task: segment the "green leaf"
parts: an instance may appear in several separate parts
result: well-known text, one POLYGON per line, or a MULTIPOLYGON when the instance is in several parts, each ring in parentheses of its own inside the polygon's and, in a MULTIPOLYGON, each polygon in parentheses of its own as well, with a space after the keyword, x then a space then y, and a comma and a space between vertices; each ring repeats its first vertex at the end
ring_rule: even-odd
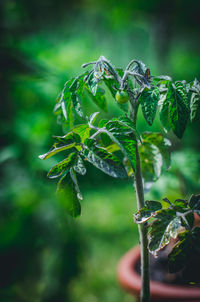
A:
POLYGON ((115 95, 117 90, 118 90, 119 87, 114 86, 116 85, 116 84, 114 79, 110 78, 104 78, 104 82, 105 84, 108 88, 113 98, 115 99, 115 95))
POLYGON ((159 211, 158 211, 155 217, 157 218, 154 221, 151 226, 151 230, 149 232, 149 251, 154 254, 155 254, 161 249, 169 243, 170 239, 170 237, 175 238, 177 237, 178 233, 181 228, 181 218, 176 216, 176 211, 172 209, 163 209, 159 211))
POLYGON ((65 132, 66 131, 67 131, 71 129, 74 125, 74 120, 73 109, 73 105, 71 95, 70 98, 66 100, 65 99, 62 103, 63 105, 63 109, 65 106, 66 110, 66 116, 64 115, 64 111, 63 110, 63 114, 65 117, 66 121, 65 120, 62 124, 65 132))
POLYGON ((123 126, 128 127, 126 128, 130 128, 130 130, 131 130, 135 133, 136 133, 139 138, 140 136, 135 127, 133 123, 128 117, 122 116, 116 119, 113 119, 113 121, 118 121, 120 125, 121 124, 123 126))
POLYGON ((198 92, 194 93, 192 93, 190 104, 190 118, 191 122, 192 122, 200 118, 200 89, 198 92))
POLYGON ((101 128, 105 127, 105 126, 109 120, 107 119, 103 119, 99 121, 98 127, 101 128))
POLYGON ((170 273, 174 273, 179 271, 184 268, 186 264, 186 260, 190 252, 191 244, 191 236, 189 231, 187 230, 186 230, 178 235, 179 239, 179 240, 173 248, 173 249, 169 255, 168 254, 169 262, 169 271, 170 273))
POLYGON ((75 189, 77 194, 77 198, 80 200, 84 200, 83 199, 78 183, 76 175, 76 172, 73 167, 72 169, 71 167, 70 171, 70 175, 74 185, 74 189, 75 189))
POLYGON ((169 91, 168 91, 167 95, 163 95, 159 101, 159 108, 160 106, 159 112, 160 116, 160 120, 165 131, 169 131, 171 127, 169 119, 169 111, 170 101, 170 97, 171 95, 169 91))
POLYGON ((81 103, 81 97, 83 93, 83 89, 85 84, 84 80, 86 76, 87 74, 88 76, 88 72, 86 72, 76 78, 73 83, 70 87, 69 89, 70 89, 73 106, 73 107, 75 111, 79 116, 83 118, 84 116, 84 114, 81 103))
POLYGON ((71 153, 70 153, 68 157, 51 168, 47 175, 50 178, 56 178, 63 174, 64 172, 68 172, 69 170, 74 164, 77 157, 77 153, 73 153, 75 152, 71 153))
POLYGON ((43 159, 47 159, 56 154, 62 151, 72 148, 76 146, 76 142, 66 145, 64 145, 60 147, 56 147, 56 145, 54 145, 55 147, 46 153, 42 155, 39 155, 39 158, 45 160, 43 159))
POLYGON ((125 169, 123 165, 117 157, 107 151, 103 148, 96 146, 95 141, 91 139, 87 139, 86 144, 87 147, 84 149, 82 153, 85 158, 91 163, 99 169, 103 171, 105 173, 113 177, 118 178, 126 178, 127 174, 125 169))
POLYGON ((161 84, 159 85, 165 84, 165 85, 169 83, 171 80, 172 82, 172 78, 168 76, 164 75, 160 75, 162 76, 157 76, 153 77, 153 82, 155 82, 155 84, 161 84))
POLYGON ((105 148, 109 153, 112 153, 120 150, 120 148, 116 143, 112 143, 105 148))
POLYGON ((162 206, 160 202, 156 201, 149 200, 145 202, 145 207, 140 210, 134 215, 135 221, 135 222, 139 224, 139 223, 143 223, 147 221, 149 219, 154 215, 155 215, 155 212, 162 209, 162 206))
POLYGON ((145 132, 142 134, 142 138, 144 142, 148 142, 151 144, 155 145, 159 150, 160 154, 161 154, 163 159, 163 163, 165 163, 165 168, 168 169, 169 169, 171 161, 169 147, 170 149, 171 143, 168 139, 164 138, 162 134, 160 133, 145 132))
POLYGON ((135 135, 133 131, 130 127, 123 124, 116 120, 117 121, 109 121, 106 125, 106 132, 110 137, 120 148, 122 152, 130 161, 132 167, 135 172, 136 170, 136 140, 135 135))
POLYGON ((74 169, 77 173, 81 175, 85 175, 86 173, 86 169, 83 162, 82 158, 79 156, 78 156, 76 164, 74 165, 74 169))
POLYGON ((77 143, 77 144, 81 142, 81 138, 78 134, 73 132, 72 130, 71 132, 70 132, 63 136, 53 136, 53 137, 56 141, 56 143, 52 146, 56 147, 60 147, 64 145, 62 144, 66 145, 70 144, 77 143))
POLYGON ((94 112, 94 113, 90 115, 89 122, 92 126, 94 124, 99 113, 100 112, 94 112))
POLYGON ((148 182, 152 182, 157 180, 161 174, 162 168, 163 163, 162 156, 157 146, 152 144, 147 141, 143 141, 143 144, 139 146, 139 150, 140 156, 141 165, 142 175, 145 181, 145 183, 148 182))
POLYGON ((78 134, 81 138, 81 142, 84 143, 85 139, 87 139, 90 135, 91 127, 90 129, 89 125, 85 124, 81 124, 76 126, 72 129, 73 133, 74 133, 78 134))
POLYGON ((182 82, 175 82, 174 84, 170 84, 168 89, 168 93, 166 99, 169 100, 169 112, 168 110, 169 118, 169 123, 172 128, 173 131, 178 138, 182 138, 182 137, 184 133, 189 116, 189 110, 188 105, 187 94, 186 89, 182 82))
MULTIPOLYGON (((59 102, 61 105, 62 112, 64 117, 67 122, 67 124, 65 121, 65 125, 69 128, 71 128, 72 125, 73 127, 73 122, 72 101, 71 96, 70 87, 73 83, 75 79, 73 78, 71 79, 65 83, 65 85, 60 97, 59 102)), ((55 112, 55 107, 54 110, 55 112)), ((57 105, 56 106, 57 108, 57 105)))
POLYGON ((85 71, 85 73, 75 78, 73 78, 66 82, 64 88, 59 96, 56 101, 57 103, 54 109, 55 114, 58 115, 58 122, 62 124, 64 129, 64 130, 68 130, 72 128, 74 123, 73 111, 74 112, 76 112, 79 116, 83 118, 84 116, 83 110, 81 104, 81 95, 83 94, 84 80, 85 76, 89 73, 85 71))
POLYGON ((110 137, 107 133, 103 132, 101 133, 100 134, 100 135, 103 147, 105 147, 107 150, 107 146, 111 144, 112 142, 110 137))
POLYGON ((95 95, 91 93, 89 89, 88 90, 86 86, 86 88, 88 93, 94 103, 101 109, 106 112, 107 112, 107 105, 105 97, 105 93, 104 89, 103 89, 100 87, 97 88, 95 95))
POLYGON ((87 83, 89 90, 93 96, 96 96, 97 92, 98 84, 100 80, 100 79, 96 77, 94 72, 91 72, 90 76, 88 78, 87 83))
POLYGON ((159 89, 156 87, 155 87, 148 89, 149 88, 144 88, 139 98, 142 108, 142 110, 144 117, 149 125, 152 126, 156 113, 158 103, 159 99, 159 89))
POLYGON ((189 207, 200 216, 200 196, 199 194, 197 195, 192 195, 190 198, 189 203, 189 207))
POLYGON ((71 96, 73 107, 76 113, 82 118, 84 117, 83 108, 82 110, 81 101, 79 95, 78 95, 74 93, 72 93, 71 96))
POLYGON ((145 205, 150 211, 154 212, 160 210, 162 208, 162 204, 160 202, 152 200, 147 200, 146 202, 145 200, 145 205))
POLYGON ((180 199, 176 199, 173 203, 173 208, 176 210, 181 212, 186 209, 187 205, 187 204, 186 200, 180 199))
POLYGON ((69 174, 63 176, 58 183, 57 190, 57 195, 58 199, 62 205, 63 209, 64 209, 73 217, 78 217, 81 213, 81 206, 79 200, 77 196, 77 192, 74 183, 71 178, 69 174))

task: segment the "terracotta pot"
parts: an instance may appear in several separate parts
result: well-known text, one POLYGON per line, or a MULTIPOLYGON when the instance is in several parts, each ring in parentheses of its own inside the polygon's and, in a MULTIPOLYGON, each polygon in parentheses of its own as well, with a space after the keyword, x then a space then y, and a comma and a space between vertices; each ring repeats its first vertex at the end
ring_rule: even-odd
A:
MULTIPOLYGON (((150 281, 151 301, 152 301, 168 302, 166 301, 175 302, 177 301, 182 302, 192 302, 196 301, 200 302, 200 286, 180 286, 165 284, 160 282, 154 281, 150 281)), ((141 280, 140 276, 135 269, 140 259, 140 248, 141 247, 137 246, 126 253, 121 259, 118 266, 117 273, 119 282, 124 289, 138 298, 140 293, 141 284, 141 280)))
POLYGON ((200 216, 198 214, 194 213, 194 215, 195 223, 194 223, 196 227, 200 227, 200 216))

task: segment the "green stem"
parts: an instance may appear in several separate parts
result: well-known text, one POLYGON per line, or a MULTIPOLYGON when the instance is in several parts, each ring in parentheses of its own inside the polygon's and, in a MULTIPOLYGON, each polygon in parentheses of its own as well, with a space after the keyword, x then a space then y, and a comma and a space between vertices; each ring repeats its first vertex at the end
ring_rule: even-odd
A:
MULTIPOLYGON (((140 302, 149 302, 150 300, 150 296, 149 275, 149 255, 148 248, 147 227, 147 223, 143 224, 138 225, 140 241, 141 255, 141 281, 142 279, 141 285, 140 302)), ((135 186, 138 210, 139 210, 144 207, 144 191, 142 177, 141 169, 140 158, 138 147, 138 141, 136 137, 136 165, 135 182, 135 186)), ((138 108, 138 104, 134 103, 136 104, 131 104, 131 110, 130 115, 133 122, 136 128, 137 116, 138 108)))

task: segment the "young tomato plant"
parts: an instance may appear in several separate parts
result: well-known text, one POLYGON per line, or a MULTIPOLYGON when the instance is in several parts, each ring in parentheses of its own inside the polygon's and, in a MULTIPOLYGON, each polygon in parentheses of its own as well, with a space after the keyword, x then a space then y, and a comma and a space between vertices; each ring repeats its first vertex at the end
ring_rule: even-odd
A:
POLYGON ((65 203, 65 208, 74 218, 81 214, 81 206, 80 202, 82 198, 77 179, 77 174, 86 175, 86 169, 84 165, 85 160, 112 177, 119 178, 131 178, 134 183, 137 200, 138 212, 134 219, 138 223, 141 249, 141 276, 142 280, 141 301, 149 301, 149 263, 148 248, 155 253, 168 241, 169 237, 177 233, 178 228, 182 223, 186 228, 186 234, 191 224, 188 218, 193 210, 183 206, 183 201, 178 202, 180 209, 176 212, 177 201, 167 209, 162 209, 160 203, 153 201, 144 202, 144 188, 149 188, 153 182, 159 178, 163 170, 170 167, 170 155, 169 151, 170 143, 162 134, 149 132, 139 133, 137 126, 138 109, 141 107, 145 121, 151 126, 158 110, 163 128, 167 131, 171 130, 181 140, 188 121, 196 119, 200 106, 200 83, 196 80, 190 83, 183 81, 174 81, 168 76, 151 76, 150 71, 141 61, 133 60, 127 65, 126 69, 116 68, 102 55, 97 61, 84 64, 83 67, 91 69, 66 82, 62 91, 57 99, 54 111, 66 134, 62 136, 54 136, 55 142, 49 152, 40 156, 41 159, 47 159, 62 151, 63 160, 51 168, 48 174, 49 178, 60 178, 58 183, 57 192, 59 196, 65 203), (98 111, 89 116, 84 112, 81 101, 84 94, 88 93, 92 100, 101 110, 106 111, 107 107, 104 90, 101 85, 106 86, 122 112, 120 116, 114 117, 110 120, 101 119, 98 124, 96 120, 98 111), (148 247, 148 218, 156 216, 156 222, 151 226, 150 243, 148 247), (74 123, 77 116, 83 120, 81 124, 74 123), (164 226, 160 225, 161 220, 165 221, 164 226))

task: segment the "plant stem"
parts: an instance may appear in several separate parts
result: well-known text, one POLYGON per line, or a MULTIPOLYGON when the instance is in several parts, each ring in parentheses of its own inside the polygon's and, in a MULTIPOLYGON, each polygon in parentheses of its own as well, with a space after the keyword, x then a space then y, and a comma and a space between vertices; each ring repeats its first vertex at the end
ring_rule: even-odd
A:
MULTIPOLYGON (((140 239, 141 257, 141 278, 142 282, 141 283, 140 302, 149 302, 150 300, 150 295, 149 274, 149 255, 148 248, 147 227, 147 223, 143 223, 145 224, 138 224, 139 234, 140 239)), ((140 157, 138 147, 138 141, 136 137, 136 165, 135 182, 135 186, 138 210, 139 210, 144 207, 144 193, 142 177, 141 170, 140 157)), ((130 116, 136 128, 137 116, 138 108, 138 104, 134 103, 136 104, 131 104, 131 109, 130 116)))
MULTIPOLYGON (((145 224, 139 224, 138 226, 140 239, 141 257, 141 276, 142 282, 141 286, 140 301, 143 302, 148 302, 150 299, 149 278, 149 255, 148 248, 147 227, 147 223, 143 223, 145 224)), ((137 203, 138 210, 140 210, 143 206, 144 208, 144 193, 142 180, 140 162, 140 158, 138 148, 138 144, 136 144, 136 167, 135 180, 135 184, 137 203)))

